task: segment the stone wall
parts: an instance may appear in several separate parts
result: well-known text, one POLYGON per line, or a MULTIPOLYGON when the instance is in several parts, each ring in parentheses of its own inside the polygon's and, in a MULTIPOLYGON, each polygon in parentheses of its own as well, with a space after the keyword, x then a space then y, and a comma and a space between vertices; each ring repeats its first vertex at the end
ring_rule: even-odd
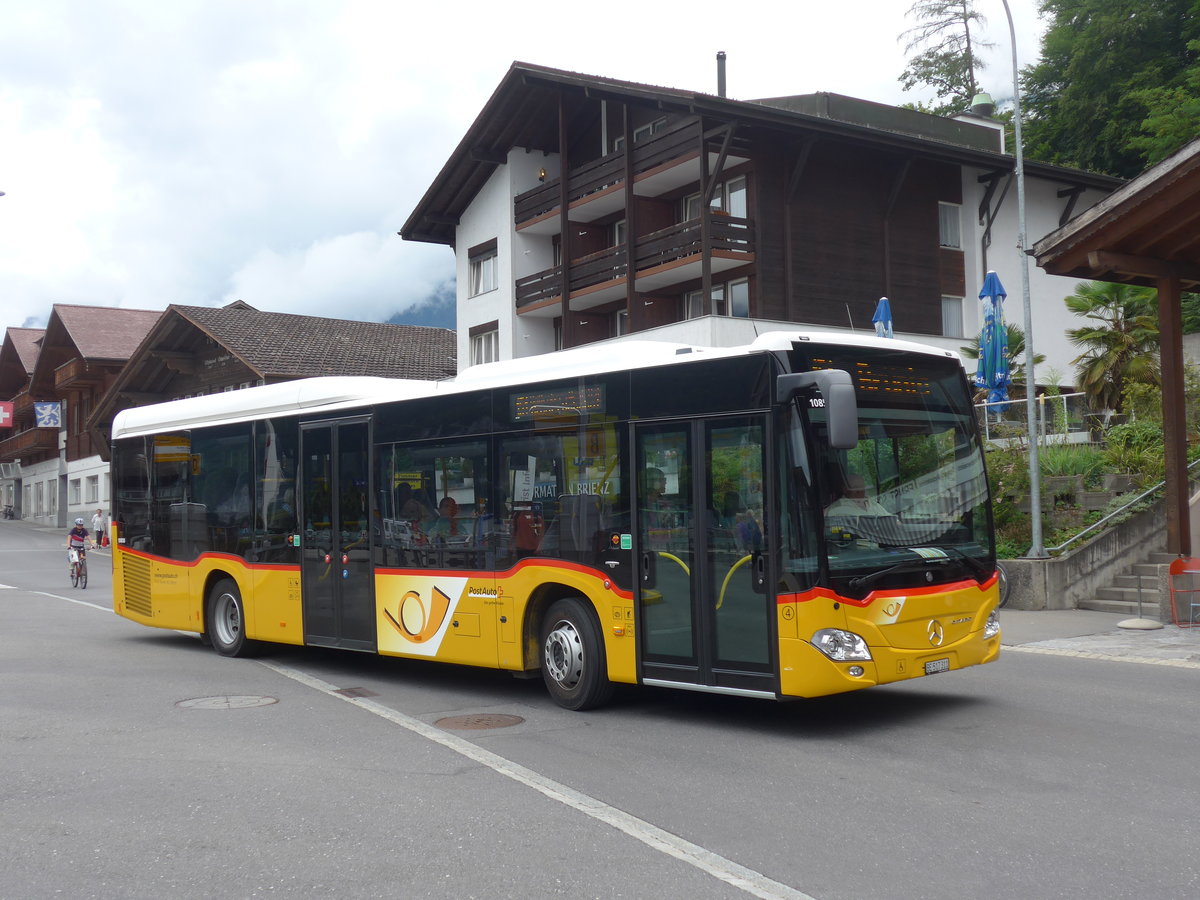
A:
MULTIPOLYGON (((1011 587, 1009 606, 1016 609, 1033 610, 1075 609, 1099 589, 1110 585, 1114 579, 1132 564, 1147 559, 1151 553, 1166 551, 1165 511, 1161 499, 1147 510, 1116 526, 1106 530, 1085 545, 1056 558, 1043 560, 1019 559, 1003 561, 1011 587)), ((1168 582, 1164 574, 1159 579, 1159 602, 1169 621, 1168 582)), ((1147 584, 1147 615, 1156 615, 1151 592, 1147 584)))

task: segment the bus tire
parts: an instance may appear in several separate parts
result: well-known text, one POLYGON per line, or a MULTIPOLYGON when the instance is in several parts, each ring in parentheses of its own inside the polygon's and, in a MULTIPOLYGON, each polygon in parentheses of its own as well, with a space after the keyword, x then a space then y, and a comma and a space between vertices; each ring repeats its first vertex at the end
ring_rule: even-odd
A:
POLYGON ((540 668, 549 694, 558 705, 570 710, 584 710, 603 705, 612 697, 613 686, 608 678, 603 644, 598 627, 587 604, 580 597, 566 597, 552 604, 542 621, 540 648, 540 668))
POLYGON ((206 632, 213 648, 218 654, 228 657, 243 657, 251 655, 257 650, 258 643, 245 637, 245 614, 243 602, 237 584, 231 579, 222 579, 214 584, 209 594, 206 605, 206 632))

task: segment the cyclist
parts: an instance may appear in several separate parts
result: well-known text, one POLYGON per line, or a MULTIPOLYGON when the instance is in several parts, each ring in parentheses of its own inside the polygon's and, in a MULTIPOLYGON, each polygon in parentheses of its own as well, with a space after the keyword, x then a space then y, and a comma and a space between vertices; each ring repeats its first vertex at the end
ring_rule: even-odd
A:
POLYGON ((76 518, 74 522, 74 527, 68 532, 66 545, 68 550, 74 549, 78 551, 81 561, 85 556, 86 547, 91 543, 89 531, 84 526, 84 520, 81 518, 76 518))

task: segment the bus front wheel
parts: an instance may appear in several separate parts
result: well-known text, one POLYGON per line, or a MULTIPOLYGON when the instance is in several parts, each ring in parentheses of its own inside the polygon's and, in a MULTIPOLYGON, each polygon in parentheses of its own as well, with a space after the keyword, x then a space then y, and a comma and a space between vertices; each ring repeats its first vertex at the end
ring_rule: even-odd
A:
POLYGON ((560 706, 573 710, 589 709, 606 703, 612 695, 613 685, 608 679, 602 639, 590 611, 581 598, 569 597, 557 601, 551 606, 543 620, 541 632, 541 654, 540 665, 544 681, 551 696, 560 706))
POLYGON ((230 579, 224 579, 215 583, 210 592, 206 606, 207 620, 206 632, 214 649, 222 656, 238 657, 251 655, 257 649, 257 642, 246 639, 244 606, 236 583, 230 579))

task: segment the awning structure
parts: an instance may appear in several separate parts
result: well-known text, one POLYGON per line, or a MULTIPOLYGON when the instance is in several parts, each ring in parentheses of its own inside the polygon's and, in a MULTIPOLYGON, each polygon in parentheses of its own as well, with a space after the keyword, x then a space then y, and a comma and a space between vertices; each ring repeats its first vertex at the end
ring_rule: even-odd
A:
POLYGON ((1121 188, 1071 222, 1039 241, 1031 251, 1038 265, 1051 274, 1155 287, 1158 291, 1164 421, 1168 551, 1179 555, 1192 556, 1186 453, 1186 431, 1180 298, 1182 291, 1200 291, 1200 140, 1196 140, 1121 188))

